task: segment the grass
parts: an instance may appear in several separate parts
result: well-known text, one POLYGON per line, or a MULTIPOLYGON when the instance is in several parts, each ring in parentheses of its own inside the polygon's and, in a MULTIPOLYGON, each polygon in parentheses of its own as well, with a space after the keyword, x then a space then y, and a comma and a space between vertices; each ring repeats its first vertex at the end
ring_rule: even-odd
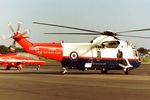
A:
POLYGON ((144 64, 150 64, 150 57, 144 57, 140 58, 140 59, 143 65, 144 64))
POLYGON ((144 62, 150 62, 150 57, 145 57, 141 58, 141 61, 144 62))
POLYGON ((45 57, 40 57, 40 60, 44 60, 45 61, 49 64, 54 63, 52 64, 57 64, 61 62, 55 60, 49 59, 43 58, 45 57))

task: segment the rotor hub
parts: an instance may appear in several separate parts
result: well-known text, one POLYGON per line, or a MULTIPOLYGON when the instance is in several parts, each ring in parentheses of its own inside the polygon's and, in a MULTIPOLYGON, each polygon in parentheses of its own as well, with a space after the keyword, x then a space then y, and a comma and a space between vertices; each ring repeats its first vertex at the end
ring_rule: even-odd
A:
POLYGON ((22 34, 21 34, 17 32, 14 36, 12 36, 13 39, 17 39, 23 37, 22 34))
POLYGON ((115 36, 118 35, 110 30, 106 30, 108 31, 105 31, 101 34, 104 35, 111 36, 115 36))

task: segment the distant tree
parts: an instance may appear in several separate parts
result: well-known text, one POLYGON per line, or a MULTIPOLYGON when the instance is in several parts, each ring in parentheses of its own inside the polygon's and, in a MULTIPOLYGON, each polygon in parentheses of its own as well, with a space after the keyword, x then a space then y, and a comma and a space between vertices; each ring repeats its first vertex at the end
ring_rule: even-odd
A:
POLYGON ((140 48, 138 48, 137 51, 142 54, 147 54, 148 52, 148 50, 142 47, 140 48))
POLYGON ((0 45, 0 54, 4 54, 8 53, 8 47, 4 46, 5 45, 0 45))
MULTIPOLYGON (((4 45, 0 45, 0 54, 5 54, 10 53, 8 49, 10 48, 8 47, 7 47, 4 45)), ((26 52, 21 48, 17 47, 16 50, 16 52, 26 52)))
POLYGON ((27 52, 23 49, 18 47, 16 48, 16 52, 27 52))

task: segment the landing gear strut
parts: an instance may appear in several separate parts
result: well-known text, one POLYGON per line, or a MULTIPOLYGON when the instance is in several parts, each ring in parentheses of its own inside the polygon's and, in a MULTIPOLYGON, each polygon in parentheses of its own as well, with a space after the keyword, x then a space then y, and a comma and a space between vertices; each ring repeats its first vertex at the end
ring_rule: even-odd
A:
POLYGON ((63 71, 61 71, 61 74, 63 74, 67 73, 67 71, 65 67, 63 67, 63 71))

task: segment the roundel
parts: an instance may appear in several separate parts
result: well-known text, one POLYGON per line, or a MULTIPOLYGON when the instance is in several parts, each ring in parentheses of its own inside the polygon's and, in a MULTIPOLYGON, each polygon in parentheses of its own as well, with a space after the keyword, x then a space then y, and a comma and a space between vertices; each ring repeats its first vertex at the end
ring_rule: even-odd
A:
POLYGON ((74 51, 70 53, 70 59, 74 61, 78 59, 78 53, 74 51))

